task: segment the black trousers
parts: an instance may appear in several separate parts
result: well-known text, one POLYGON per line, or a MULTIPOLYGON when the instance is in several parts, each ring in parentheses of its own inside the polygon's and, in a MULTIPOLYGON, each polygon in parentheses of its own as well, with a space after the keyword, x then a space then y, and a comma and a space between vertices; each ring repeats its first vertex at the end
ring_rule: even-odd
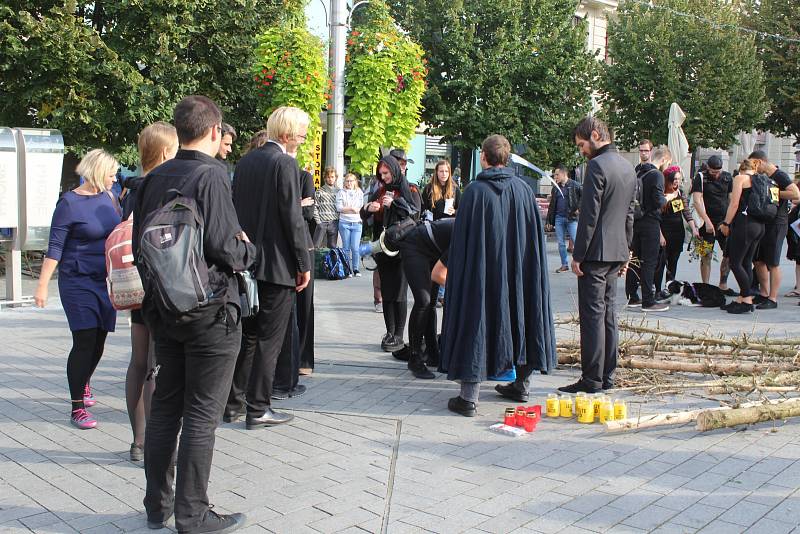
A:
POLYGON ((291 391, 297 386, 299 379, 300 357, 300 338, 298 324, 298 315, 297 300, 295 296, 292 296, 293 304, 280 352, 277 361, 273 386, 273 390, 291 391))
POLYGON ((740 289, 740 293, 744 298, 755 293, 751 289, 753 283, 753 259, 760 242, 765 233, 765 224, 752 218, 738 213, 730 228, 730 234, 728 238, 728 255, 731 269, 740 289))
POLYGON ((293 306, 294 287, 282 286, 260 281, 258 285, 260 309, 255 318, 256 339, 251 370, 248 381, 246 398, 248 415, 259 418, 270 407, 277 360, 283 345, 293 306))
POLYGON ((637 293, 640 285, 642 289, 642 305, 646 307, 655 303, 654 278, 659 255, 660 241, 660 226, 657 220, 645 217, 634 223, 633 241, 631 246, 634 258, 638 260, 639 265, 633 265, 637 262, 632 262, 626 278, 626 293, 629 298, 637 293))
POLYGON ((623 264, 619 262, 596 262, 586 261, 580 264, 584 275, 578 278, 578 292, 581 350, 582 382, 596 389, 600 389, 603 383, 613 383, 613 376, 617 363, 618 337, 615 306, 619 270, 623 264))
POLYGON ((683 249, 685 233, 682 221, 679 225, 661 225, 661 231, 665 238, 666 244, 660 251, 658 266, 654 278, 656 292, 660 292, 662 289, 665 271, 666 271, 666 281, 669 282, 675 279, 678 262, 683 249))
POLYGON ((144 504, 149 520, 165 520, 174 507, 176 525, 179 531, 194 529, 204 519, 208 506, 207 488, 215 440, 215 432, 222 415, 226 396, 229 391, 241 335, 236 309, 229 305, 190 325, 154 332, 156 368, 155 387, 144 445, 145 459, 146 489, 144 504), (177 462, 173 463, 179 431, 181 435, 177 453, 177 462))
POLYGON ((313 267, 310 271, 311 278, 308 286, 296 296, 297 322, 297 326, 299 330, 299 343, 300 367, 313 369, 315 356, 314 347, 315 334, 314 325, 315 318, 314 311, 314 271, 313 267))
POLYGON ((242 330, 240 347, 235 364, 234 372, 231 386, 225 410, 228 412, 238 412, 246 403, 246 393, 252 368, 258 337, 258 325, 256 317, 252 316, 242 319, 242 330))
MULTIPOLYGON (((438 295, 439 286, 431 281, 431 272, 438 260, 413 246, 401 248, 403 269, 414 299, 409 320, 409 343, 411 351, 411 359, 421 361, 423 357, 422 350, 422 339, 424 338, 429 355, 435 358, 438 354, 436 302, 438 295)), ((433 251, 433 256, 437 256, 437 251, 433 251)))
POLYGON ((387 332, 401 339, 405 330, 407 317, 407 298, 408 284, 403 269, 400 255, 392 257, 379 253, 374 256, 380 278, 380 286, 383 304, 383 316, 387 332))

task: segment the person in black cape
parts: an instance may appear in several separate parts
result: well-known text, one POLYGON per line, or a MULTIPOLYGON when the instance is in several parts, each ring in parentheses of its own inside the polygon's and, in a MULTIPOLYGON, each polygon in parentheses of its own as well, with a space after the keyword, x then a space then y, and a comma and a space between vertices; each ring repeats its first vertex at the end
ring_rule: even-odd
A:
POLYGON ((465 416, 475 416, 480 383, 490 376, 500 376, 515 366, 517 377, 515 381, 494 388, 504 397, 521 402, 527 401, 530 375, 535 370, 550 372, 556 364, 555 339, 543 227, 532 187, 506 167, 511 150, 508 140, 500 135, 490 135, 482 144, 481 165, 484 169, 464 191, 456 218, 447 262, 448 272, 446 284, 441 369, 452 380, 461 382, 461 394, 449 400, 448 409, 465 416))
MULTIPOLYGON (((377 174, 381 184, 369 197, 361 212, 362 219, 366 220, 372 215, 375 226, 385 229, 409 217, 417 217, 420 211, 421 201, 419 191, 406 180, 396 159, 390 156, 380 160, 377 167, 377 174)), ((407 294, 408 284, 403 271, 400 255, 392 257, 382 253, 374 256, 380 277, 381 290, 383 301, 383 313, 386 331, 381 343, 381 349, 389 353, 404 348, 403 335, 406 326, 407 310, 407 294)), ((379 236, 381 231, 375 230, 375 235, 379 236)))

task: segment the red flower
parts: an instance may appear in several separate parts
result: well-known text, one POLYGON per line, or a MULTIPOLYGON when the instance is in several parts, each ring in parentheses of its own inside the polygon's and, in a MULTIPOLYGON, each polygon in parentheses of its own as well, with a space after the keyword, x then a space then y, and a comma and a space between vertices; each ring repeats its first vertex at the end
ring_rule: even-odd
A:
POLYGON ((267 73, 267 69, 262 69, 262 73, 266 74, 267 73))
POLYGON ((267 75, 266 78, 271 80, 272 78, 273 80, 273 75, 269 74, 271 75, 267 75))

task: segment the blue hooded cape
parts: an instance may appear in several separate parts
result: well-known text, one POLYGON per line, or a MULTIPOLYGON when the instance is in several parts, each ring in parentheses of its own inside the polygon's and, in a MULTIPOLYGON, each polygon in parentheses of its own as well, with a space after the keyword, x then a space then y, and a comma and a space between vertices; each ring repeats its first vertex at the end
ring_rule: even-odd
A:
POLYGON ((494 167, 481 172, 465 190, 457 214, 449 253, 442 338, 441 371, 447 372, 449 380, 484 381, 489 376, 501 375, 516 365, 533 364, 534 369, 549 373, 556 364, 555 337, 549 285, 544 231, 533 189, 524 179, 514 176, 507 167, 494 167))

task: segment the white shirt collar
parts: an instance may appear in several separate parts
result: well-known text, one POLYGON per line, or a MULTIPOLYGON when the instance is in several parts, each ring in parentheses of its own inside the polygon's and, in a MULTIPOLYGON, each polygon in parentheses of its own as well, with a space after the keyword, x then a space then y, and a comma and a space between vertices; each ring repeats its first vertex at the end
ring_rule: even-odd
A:
POLYGON ((277 141, 273 140, 270 140, 267 142, 272 143, 273 143, 280 147, 281 151, 285 154, 287 153, 286 146, 277 141))

